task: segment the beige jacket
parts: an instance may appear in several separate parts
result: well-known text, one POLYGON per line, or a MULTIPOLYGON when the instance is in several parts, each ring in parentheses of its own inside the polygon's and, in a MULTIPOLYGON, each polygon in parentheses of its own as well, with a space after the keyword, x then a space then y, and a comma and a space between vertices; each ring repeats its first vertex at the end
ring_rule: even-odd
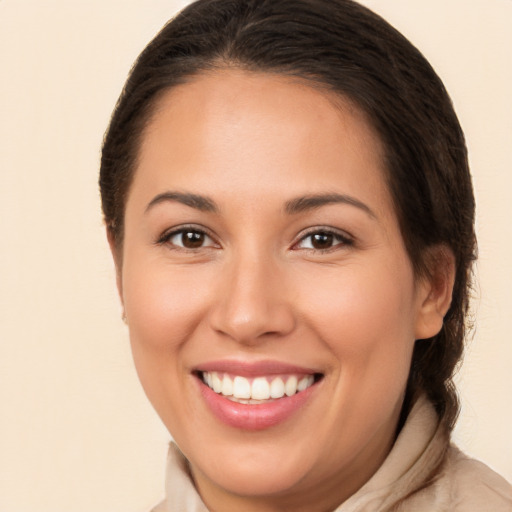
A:
MULTIPOLYGON (((439 426, 436 414, 430 403, 424 399, 420 399, 413 408, 392 450, 380 468, 362 488, 332 512, 512 512, 512 486, 484 464, 469 458, 448 442, 447 437, 439 426)), ((166 499, 151 512, 208 512, 190 479, 186 460, 175 445, 171 444, 168 460, 166 483, 166 499)))

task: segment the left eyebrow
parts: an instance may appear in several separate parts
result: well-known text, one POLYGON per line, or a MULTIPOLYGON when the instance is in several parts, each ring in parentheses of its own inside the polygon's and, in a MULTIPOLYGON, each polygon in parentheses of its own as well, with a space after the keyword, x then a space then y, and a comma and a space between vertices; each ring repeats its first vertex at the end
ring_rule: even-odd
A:
POLYGON ((219 208, 215 202, 208 197, 196 194, 179 192, 169 191, 156 195, 147 206, 145 211, 147 212, 152 208, 158 204, 166 202, 175 202, 180 203, 200 211, 216 213, 219 213, 219 208))
POLYGON ((348 195, 333 193, 308 195, 295 198, 286 202, 285 205, 285 212, 290 215, 301 213, 310 210, 317 209, 326 205, 339 203, 349 205, 360 209, 372 218, 376 220, 376 216, 369 206, 354 197, 348 195))

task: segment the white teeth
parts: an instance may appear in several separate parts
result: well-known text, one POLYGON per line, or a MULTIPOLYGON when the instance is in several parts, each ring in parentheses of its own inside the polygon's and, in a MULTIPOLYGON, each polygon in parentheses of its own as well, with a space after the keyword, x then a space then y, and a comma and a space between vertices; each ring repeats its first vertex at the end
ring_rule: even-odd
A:
POLYGON ((258 400, 266 400, 270 398, 270 386, 266 378, 261 377, 255 379, 252 384, 251 389, 251 398, 258 400))
POLYGON ((302 391, 307 388, 308 378, 307 376, 299 380, 297 387, 297 391, 302 391))
POLYGON ((298 381, 297 377, 293 376, 292 376, 288 378, 288 379, 285 386, 285 393, 287 396, 291 396, 295 394, 297 391, 297 387, 298 381))
POLYGON ((220 393, 223 387, 222 382, 219 377, 215 372, 212 376, 213 389, 216 393, 220 393))
POLYGON ((314 375, 309 375, 298 377, 294 374, 287 377, 258 377, 251 380, 241 376, 237 376, 231 377, 227 374, 220 374, 217 372, 202 372, 202 378, 206 385, 218 393, 244 403, 260 403, 257 401, 263 401, 271 399, 278 399, 287 396, 291 396, 308 388, 314 384, 314 375))
POLYGON ((247 399, 251 398, 251 386, 248 380, 244 377, 236 376, 233 382, 233 396, 236 398, 240 398, 247 399))
POLYGON ((226 375, 224 375, 222 382, 222 387, 221 394, 225 396, 229 396, 233 395, 233 381, 226 375))
POLYGON ((271 398, 276 399, 281 398, 284 396, 285 392, 285 386, 283 380, 279 377, 274 379, 273 379, 270 386, 270 394, 271 398))
POLYGON ((297 391, 299 392, 303 391, 309 387, 314 383, 314 379, 313 375, 309 375, 302 378, 298 383, 297 387, 297 391))

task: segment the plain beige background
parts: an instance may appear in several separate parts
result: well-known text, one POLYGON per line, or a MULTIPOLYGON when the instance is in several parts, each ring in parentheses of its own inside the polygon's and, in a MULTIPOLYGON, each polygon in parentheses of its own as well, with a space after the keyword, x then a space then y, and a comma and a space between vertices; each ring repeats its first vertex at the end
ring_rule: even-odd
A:
MULTIPOLYGON (((97 182, 100 143, 112 109, 133 59, 162 25, 186 1, 168 0, 98 0, 78 1, 0 0, 0 512, 144 512, 161 498, 168 435, 144 397, 135 374, 114 285, 114 273, 102 227, 97 182)), ((455 437, 460 446, 512 480, 512 400, 512 346, 509 322, 512 315, 512 224, 511 220, 512 156, 512 0, 367 0, 363 1, 389 20, 421 49, 440 74, 452 96, 468 140, 478 206, 480 256, 475 306, 477 313, 476 333, 459 378, 464 409, 455 437)))

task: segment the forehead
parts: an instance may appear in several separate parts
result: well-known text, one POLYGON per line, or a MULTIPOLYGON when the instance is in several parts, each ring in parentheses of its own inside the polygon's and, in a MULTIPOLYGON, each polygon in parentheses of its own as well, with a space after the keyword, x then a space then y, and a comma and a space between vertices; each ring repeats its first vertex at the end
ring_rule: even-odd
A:
POLYGON ((278 75, 231 70, 223 70, 194 77, 188 82, 165 92, 159 99, 143 136, 134 183, 157 192, 168 187, 188 188, 191 183, 207 187, 209 193, 225 190, 227 184, 241 193, 245 190, 254 196, 259 193, 268 195, 279 189, 296 189, 297 194, 331 191, 337 187, 378 191, 388 194, 384 176, 382 143, 363 112, 346 98, 306 81, 278 75))

